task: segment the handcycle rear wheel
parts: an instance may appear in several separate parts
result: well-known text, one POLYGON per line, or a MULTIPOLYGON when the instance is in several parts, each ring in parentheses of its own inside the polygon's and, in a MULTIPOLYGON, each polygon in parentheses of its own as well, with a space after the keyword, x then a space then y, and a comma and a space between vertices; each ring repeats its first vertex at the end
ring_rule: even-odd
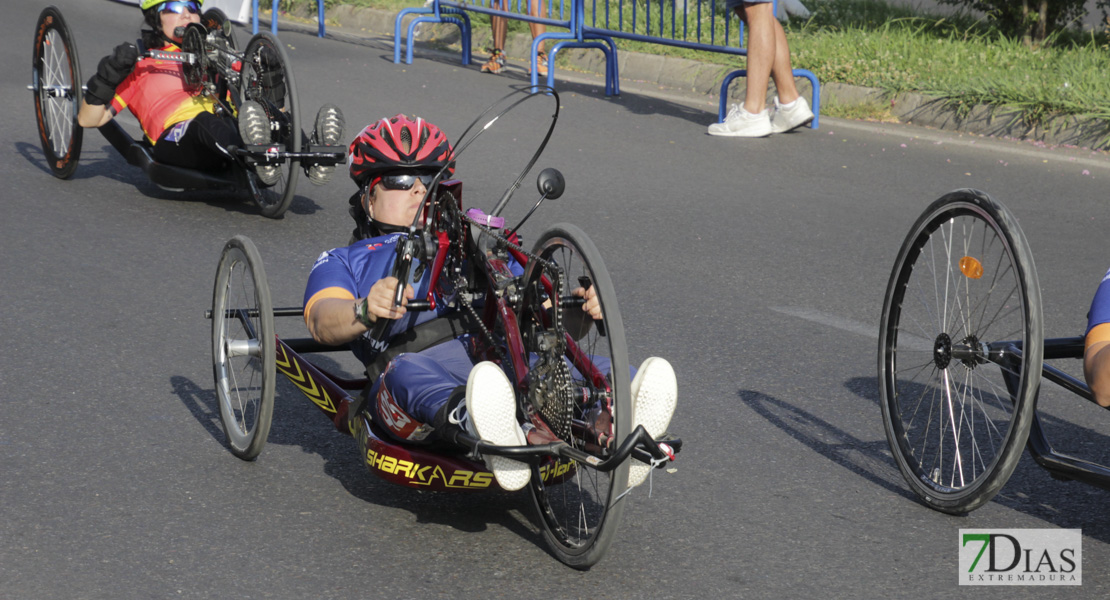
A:
POLYGON ((82 88, 77 50, 71 33, 57 8, 50 5, 41 12, 36 28, 32 65, 35 96, 35 111, 40 140, 47 163, 53 175, 61 179, 69 179, 76 170, 81 150, 83 131, 77 121, 82 95, 82 88))
POLYGON ((220 260, 214 286, 212 316, 212 349, 216 392, 219 402, 221 418, 231 452, 245 460, 252 460, 258 456, 266 442, 272 419, 276 375, 273 312, 269 289, 260 254, 249 238, 237 236, 227 242, 220 260))
MULTIPOLYGON (((265 109, 271 124, 271 142, 284 145, 287 152, 299 152, 301 148, 301 131, 298 112, 296 86, 287 56, 280 42, 268 32, 261 32, 250 39, 245 50, 241 73, 241 102, 251 100, 258 102, 265 109)), ((291 204, 295 194, 299 168, 299 159, 291 159, 286 163, 279 166, 280 179, 272 186, 264 186, 252 172, 248 174, 252 197, 258 205, 262 215, 272 218, 280 218, 291 204)))
POLYGON ((957 190, 935 201, 914 224, 900 251, 887 287, 880 330, 879 369, 881 405, 886 434, 897 464, 913 491, 935 510, 956 514, 968 512, 989 501, 1011 476, 1026 443, 1035 409, 1043 356, 1043 333, 1040 290, 1030 249, 1015 217, 1001 204, 977 190, 957 190))
MULTIPOLYGON (((608 451, 592 438, 587 411, 605 403, 612 417, 612 436, 618 443, 632 431, 630 376, 623 325, 611 279, 595 246, 578 227, 560 223, 540 235, 532 253, 562 272, 565 284, 561 292, 549 290, 544 284, 553 270, 532 259, 525 269, 523 301, 518 318, 529 354, 542 358, 542 346, 551 342, 581 335, 565 356, 577 355, 577 361, 590 360, 602 368, 591 377, 574 366, 575 360, 567 360, 571 368, 554 367, 543 373, 534 363, 532 373, 548 380, 530 382, 532 404, 542 403, 549 408, 537 410, 556 433, 565 428, 558 414, 561 405, 572 422, 564 441, 604 459, 608 451), (593 285, 605 317, 595 322, 573 305, 571 293, 576 287, 593 285), (537 388, 546 389, 537 403, 537 388), (549 300, 557 296, 565 300, 558 302, 549 300)), ((612 471, 605 472, 560 460, 534 465, 530 488, 548 546, 560 561, 575 568, 587 569, 601 558, 614 538, 622 517, 621 496, 627 487, 629 466, 627 460, 612 471)))

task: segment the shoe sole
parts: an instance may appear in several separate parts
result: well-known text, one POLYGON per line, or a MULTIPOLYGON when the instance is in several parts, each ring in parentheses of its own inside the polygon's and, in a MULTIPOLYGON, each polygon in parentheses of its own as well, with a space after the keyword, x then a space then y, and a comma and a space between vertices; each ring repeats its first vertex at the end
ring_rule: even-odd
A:
POLYGON ((767 137, 774 133, 773 129, 769 129, 765 132, 752 133, 747 131, 733 132, 732 131, 722 132, 708 131, 709 135, 724 137, 736 137, 759 138, 767 137))
MULTIPOLYGON (((261 105, 252 102, 251 104, 244 103, 240 108, 238 123, 240 135, 248 145, 267 145, 272 141, 269 129, 270 124, 261 105), (252 110, 252 106, 257 108, 252 110)), ((280 168, 276 166, 255 167, 255 173, 261 183, 268 188, 280 182, 281 176, 280 168)))
POLYGON ((240 117, 238 121, 241 136, 248 145, 266 145, 272 141, 269 121, 262 107, 256 103, 250 102, 243 105, 240 109, 240 117), (251 106, 257 106, 256 110, 251 110, 251 106))
MULTIPOLYGON (((677 399, 677 381, 672 367, 664 358, 651 357, 642 364, 634 379, 631 388, 636 391, 633 400, 633 431, 638 425, 642 425, 654 439, 665 433, 675 410, 677 399)), ((635 487, 644 482, 651 470, 651 465, 634 460, 630 463, 629 476, 629 487, 635 487)))
POLYGON ((772 123, 772 133, 783 133, 795 130, 810 123, 814 120, 815 116, 812 115, 798 123, 785 128, 776 128, 772 123))
MULTIPOLYGON (((468 378, 466 392, 466 403, 469 419, 482 440, 498 446, 523 446, 527 443, 516 417, 516 399, 512 388, 502 370, 491 362, 481 362, 473 368, 468 378), (476 390, 481 390, 485 395, 478 397, 476 390)), ((532 471, 528 464, 502 456, 485 456, 487 467, 491 470, 499 486, 507 491, 519 490, 528 484, 532 471)))
POLYGON ((321 107, 314 125, 314 130, 320 137, 318 143, 331 146, 338 145, 342 140, 345 127, 345 121, 339 108, 332 104, 327 104, 321 107))
POLYGON ((271 187, 278 183, 281 179, 282 175, 278 167, 271 166, 267 167, 256 167, 255 172, 260 182, 267 187, 271 187))
MULTIPOLYGON (((314 134, 320 138, 316 142, 323 145, 332 146, 338 145, 342 139, 345 126, 345 121, 339 108, 332 104, 324 104, 318 113, 314 128, 314 134)), ((317 185, 323 185, 329 182, 335 170, 335 166, 313 166, 306 169, 306 175, 310 182, 317 185)))

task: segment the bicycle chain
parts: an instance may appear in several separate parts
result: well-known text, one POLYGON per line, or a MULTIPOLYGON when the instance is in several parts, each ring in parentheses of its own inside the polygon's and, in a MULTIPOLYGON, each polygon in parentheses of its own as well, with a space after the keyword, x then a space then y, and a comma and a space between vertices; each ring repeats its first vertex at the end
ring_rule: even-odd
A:
MULTIPOLYGON (((574 405, 569 389, 571 374, 563 358, 561 339, 547 349, 533 348, 539 356, 538 362, 530 369, 529 402, 542 416, 554 433, 562 439, 570 439, 574 405)), ((555 262, 544 259, 511 241, 497 230, 463 213, 453 203, 448 202, 451 211, 463 222, 471 224, 507 247, 516 250, 548 272, 552 273, 552 302, 554 306, 562 296, 565 278, 555 262)), ((489 330, 478 316, 469 301, 460 297, 460 302, 477 321, 483 334, 502 362, 505 358, 504 353, 489 330)), ((562 311, 553 306, 551 329, 556 332, 562 332, 562 311)), ((460 281, 459 286, 465 286, 466 281, 460 281)))

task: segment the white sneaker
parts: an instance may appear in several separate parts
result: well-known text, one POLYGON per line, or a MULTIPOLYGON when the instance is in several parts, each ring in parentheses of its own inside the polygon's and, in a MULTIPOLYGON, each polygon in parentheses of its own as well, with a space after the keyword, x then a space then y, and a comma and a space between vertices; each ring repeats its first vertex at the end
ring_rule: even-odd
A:
POLYGON ((814 119, 814 115, 805 99, 800 97, 788 104, 780 104, 777 95, 773 103, 775 107, 771 119, 773 133, 780 133, 789 131, 809 123, 814 119))
POLYGON ((711 124, 708 128, 708 134, 718 136, 747 137, 766 137, 773 132, 769 110, 764 110, 757 114, 750 113, 739 104, 733 104, 725 120, 720 123, 711 124))
MULTIPOLYGON (((516 400, 513 388, 505 374, 496 364, 486 361, 474 366, 469 375, 466 390, 467 428, 475 436, 489 443, 500 446, 523 446, 527 444, 525 435, 516 418, 516 400)), ((529 464, 501 456, 484 456, 486 466, 493 474, 499 486, 508 491, 520 490, 529 482, 531 471, 529 464)))
MULTIPOLYGON (((345 126, 345 120, 341 111, 338 107, 332 104, 326 104, 319 109, 316 118, 313 132, 310 139, 312 144, 336 146, 341 143, 345 126)), ((314 165, 306 167, 306 175, 311 182, 318 185, 324 185, 329 181, 335 169, 335 165, 324 166, 318 165, 314 165)))
MULTIPOLYGON (((660 357, 651 357, 643 362, 632 381, 631 388, 633 399, 633 430, 639 425, 643 425, 649 434, 655 439, 665 433, 675 410, 677 398, 677 383, 675 374, 669 362, 660 357)), ((629 488, 641 485, 653 467, 637 460, 631 460, 629 472, 629 488)))
MULTIPOLYGON (((270 144, 272 140, 271 135, 270 122, 264 108, 258 102, 247 100, 239 107, 238 122, 240 135, 246 144, 260 146, 270 144)), ((262 184, 266 186, 272 186, 280 180, 281 174, 279 167, 275 165, 261 165, 255 167, 255 171, 262 184)))

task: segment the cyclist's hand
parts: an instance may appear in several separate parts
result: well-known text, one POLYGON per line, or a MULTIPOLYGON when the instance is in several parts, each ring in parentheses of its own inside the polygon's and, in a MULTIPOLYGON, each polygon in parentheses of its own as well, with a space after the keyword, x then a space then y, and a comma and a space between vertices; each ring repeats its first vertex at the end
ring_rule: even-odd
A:
POLYGON ((407 312, 405 306, 408 300, 415 298, 415 289, 410 285, 406 285, 401 307, 393 307, 393 300, 400 281, 394 277, 386 277, 374 283, 367 295, 367 308, 370 315, 376 320, 380 318, 397 319, 402 317, 407 312))
POLYGON ((590 315, 595 320, 603 319, 603 315, 598 297, 593 285, 586 289, 580 286, 571 292, 574 296, 585 299, 585 303, 581 306, 581 310, 585 313, 590 315))
POLYGON ((123 43, 116 47, 111 54, 101 59, 96 72, 87 82, 86 103, 94 105, 107 105, 112 99, 118 86, 132 71, 138 59, 138 48, 132 43, 123 43))
POLYGON ((122 74, 120 81, 128 74, 132 71, 138 60, 139 55, 138 48, 133 44, 128 42, 118 45, 107 59, 115 70, 122 74))

